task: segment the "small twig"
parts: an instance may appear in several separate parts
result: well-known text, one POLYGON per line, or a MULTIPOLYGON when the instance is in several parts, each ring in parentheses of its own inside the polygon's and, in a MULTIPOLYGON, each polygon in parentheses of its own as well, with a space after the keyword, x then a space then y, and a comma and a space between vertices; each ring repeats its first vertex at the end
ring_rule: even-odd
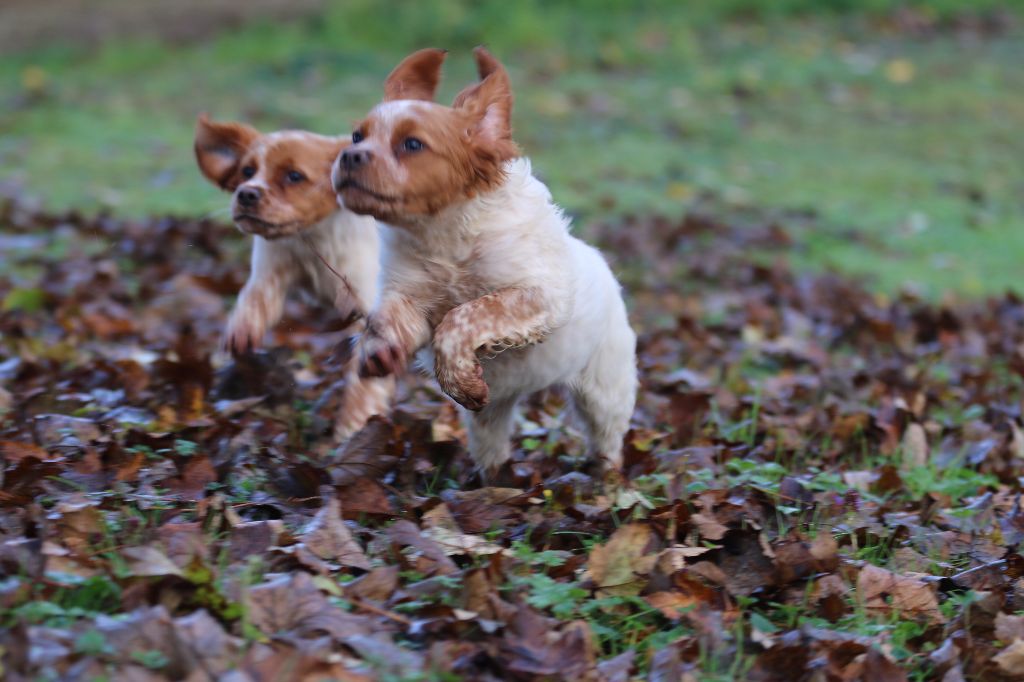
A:
POLYGON ((357 607, 403 624, 407 626, 412 625, 412 621, 408 618, 399 614, 383 609, 372 604, 358 599, 351 599, 352 603, 357 607))
POLYGON ((355 290, 349 281, 344 275, 340 273, 320 254, 309 240, 307 234, 299 233, 303 241, 314 255, 318 258, 323 265, 340 280, 349 297, 354 300, 358 300, 355 290))
POLYGON ((1007 562, 1005 559, 1000 559, 978 566, 966 570, 949 577, 951 581, 955 582, 974 573, 991 568, 1001 568, 1005 566, 1007 562))

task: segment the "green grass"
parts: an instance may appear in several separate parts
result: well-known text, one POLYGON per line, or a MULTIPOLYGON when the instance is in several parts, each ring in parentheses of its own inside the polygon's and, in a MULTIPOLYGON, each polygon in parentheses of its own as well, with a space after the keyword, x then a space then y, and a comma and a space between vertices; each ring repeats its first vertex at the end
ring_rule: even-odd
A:
MULTIPOLYGON (((622 1, 557 5, 458 0, 421 4, 358 0, 333 6, 324 16, 284 25, 255 24, 201 44, 175 48, 151 42, 114 41, 92 54, 56 49, 16 55, 0 64, 0 180, 12 180, 53 207, 108 208, 127 215, 161 212, 203 214, 224 209, 226 200, 200 178, 191 156, 191 131, 197 112, 251 120, 264 128, 301 127, 341 133, 379 99, 381 81, 398 59, 412 49, 434 44, 452 49, 442 101, 473 77, 469 47, 485 42, 509 65, 516 90, 515 134, 559 199, 582 223, 634 213, 680 214, 690 199, 709 190, 733 204, 815 210, 820 219, 794 229, 799 245, 792 258, 805 266, 869 273, 883 291, 911 282, 932 296, 948 289, 973 295, 1017 286, 1017 255, 1024 252, 1024 142, 1018 131, 1024 115, 1024 43, 1018 35, 976 40, 949 33, 922 40, 878 29, 893 3, 879 0, 857 5, 863 13, 852 17, 849 2, 813 3, 801 0, 762 4, 739 0, 713 4, 650 3, 646 12, 622 1)), ((992 5, 947 1, 917 5, 936 15, 992 5)))

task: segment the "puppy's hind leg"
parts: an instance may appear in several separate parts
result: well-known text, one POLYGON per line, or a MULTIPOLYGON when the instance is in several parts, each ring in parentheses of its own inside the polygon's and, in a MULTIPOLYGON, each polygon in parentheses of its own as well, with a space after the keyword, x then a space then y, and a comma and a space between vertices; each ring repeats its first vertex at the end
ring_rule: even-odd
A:
POLYGON ((635 335, 623 318, 622 323, 614 325, 579 376, 570 385, 574 408, 583 424, 587 440, 587 456, 594 464, 609 465, 617 469, 622 467, 622 444, 634 409, 638 382, 635 353, 635 335))
POLYGON ((470 455, 475 463, 485 476, 493 476, 505 461, 509 459, 511 448, 510 440, 513 423, 513 414, 517 401, 516 397, 494 400, 477 413, 461 409, 466 421, 470 455))

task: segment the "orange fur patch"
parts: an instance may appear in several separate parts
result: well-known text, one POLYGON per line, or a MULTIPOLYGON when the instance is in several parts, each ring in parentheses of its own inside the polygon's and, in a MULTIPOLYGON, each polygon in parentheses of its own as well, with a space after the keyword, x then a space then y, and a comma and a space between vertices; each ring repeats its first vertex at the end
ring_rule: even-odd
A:
POLYGON ((219 123, 202 116, 198 119, 194 147, 199 168, 210 181, 227 191, 236 192, 240 188, 252 188, 260 192, 261 197, 256 205, 242 207, 236 200, 233 205, 233 217, 243 230, 271 238, 290 235, 325 218, 338 209, 336 196, 329 180, 332 166, 339 153, 350 141, 346 138, 329 137, 303 131, 282 131, 264 135, 250 126, 236 122, 219 123), (301 174, 302 180, 294 181, 289 177, 294 172, 301 174), (245 170, 252 174, 246 178, 245 170))
POLYGON ((344 205, 352 210, 398 226, 411 226, 421 217, 434 215, 451 205, 496 187, 504 180, 503 163, 521 154, 511 138, 510 116, 513 99, 507 74, 502 66, 484 51, 476 53, 482 79, 459 94, 451 108, 430 101, 439 78, 443 54, 438 51, 420 51, 408 57, 393 71, 385 85, 385 101, 356 126, 356 132, 364 138, 349 149, 369 154, 369 160, 354 168, 338 170, 336 180, 344 205), (409 151, 404 145, 411 137, 423 143, 423 149, 409 151))

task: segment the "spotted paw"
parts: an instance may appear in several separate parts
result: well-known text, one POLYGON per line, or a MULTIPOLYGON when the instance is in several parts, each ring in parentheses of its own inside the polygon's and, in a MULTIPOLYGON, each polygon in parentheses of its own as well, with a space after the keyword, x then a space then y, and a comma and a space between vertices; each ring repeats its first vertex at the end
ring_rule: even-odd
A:
POLYGON ((445 361, 438 355, 436 370, 438 381, 443 391, 459 404, 470 411, 480 411, 489 403, 489 388, 483 378, 483 367, 475 359, 459 363, 445 361))

